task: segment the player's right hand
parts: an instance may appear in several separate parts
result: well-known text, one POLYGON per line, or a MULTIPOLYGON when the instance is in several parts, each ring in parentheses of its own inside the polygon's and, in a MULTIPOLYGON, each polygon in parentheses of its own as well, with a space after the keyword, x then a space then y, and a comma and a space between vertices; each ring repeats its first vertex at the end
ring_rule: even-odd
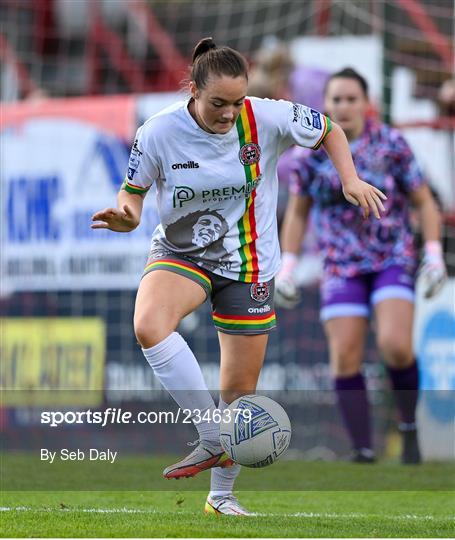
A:
POLYGON ((301 297, 300 292, 292 276, 293 275, 289 275, 280 277, 279 273, 275 279, 275 303, 278 307, 282 307, 287 309, 291 309, 297 306, 300 301, 301 297))
POLYGON ((108 229, 117 232, 129 232, 133 230, 138 226, 139 222, 128 205, 124 205, 121 209, 117 208, 107 208, 95 213, 92 217, 92 222, 98 222, 91 225, 91 229, 108 229))
POLYGON ((430 241, 425 244, 424 250, 425 254, 419 271, 423 284, 424 297, 428 299, 434 297, 443 287, 447 279, 447 271, 443 256, 442 245, 437 241, 430 241))
POLYGON ((386 195, 377 188, 361 180, 357 177, 343 184, 343 194, 348 201, 356 206, 361 206, 365 218, 369 217, 371 210, 376 218, 380 220, 381 212, 385 212, 385 208, 382 201, 387 199, 386 195))

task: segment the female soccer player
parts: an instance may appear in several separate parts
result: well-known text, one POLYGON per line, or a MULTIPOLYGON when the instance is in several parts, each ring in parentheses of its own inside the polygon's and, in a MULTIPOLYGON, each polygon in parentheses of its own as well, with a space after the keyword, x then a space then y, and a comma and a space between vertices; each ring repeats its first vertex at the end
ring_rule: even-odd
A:
POLYGON ((175 331, 181 319, 210 298, 221 351, 220 380, 220 410, 241 395, 254 392, 263 361, 269 332, 276 325, 273 303, 274 277, 281 263, 275 216, 277 200, 276 164, 279 154, 293 143, 317 149, 322 143, 337 167, 345 195, 352 203, 361 205, 367 216, 371 209, 378 218, 383 208, 381 191, 360 180, 357 176, 344 132, 323 115, 304 106, 291 103, 247 98, 247 63, 239 53, 227 47, 217 47, 211 38, 205 38, 195 46, 189 86, 190 98, 155 115, 139 128, 131 153, 126 179, 118 196, 118 207, 105 209, 94 214, 92 227, 128 233, 139 225, 144 196, 152 184, 156 183, 160 223, 153 235, 151 251, 137 295, 134 319, 135 334, 146 358, 156 375, 181 408, 196 411, 193 419, 199 435, 199 445, 188 457, 164 470, 165 478, 189 477, 213 466, 210 492, 206 505, 207 512, 237 515, 247 513, 231 493, 239 466, 224 470, 231 462, 219 443, 219 428, 212 416, 215 406, 195 357, 182 337, 175 331))
POLYGON ((345 203, 339 193, 337 172, 323 151, 303 155, 295 161, 290 174, 290 195, 281 234, 283 265, 276 280, 277 297, 283 296, 290 302, 295 291, 292 274, 305 231, 310 208, 314 208, 314 216, 320 251, 325 261, 321 289, 321 315, 329 345, 331 368, 340 409, 354 449, 353 460, 360 462, 374 462, 366 389, 361 367, 371 305, 375 315, 377 343, 387 365, 401 418, 399 428, 403 435, 402 463, 420 463, 415 420, 415 412, 418 394, 418 372, 412 349, 412 330, 415 275, 418 261, 410 225, 409 211, 411 204, 417 208, 425 244, 423 271, 426 279, 425 297, 433 296, 441 287, 446 275, 440 240, 440 216, 428 186, 425 182, 409 147, 399 132, 386 125, 365 119, 368 106, 368 89, 366 80, 352 69, 344 69, 330 77, 325 90, 325 106, 328 116, 340 125, 347 137, 360 176, 383 191, 387 196, 385 217, 379 221, 369 221, 355 208, 345 203))

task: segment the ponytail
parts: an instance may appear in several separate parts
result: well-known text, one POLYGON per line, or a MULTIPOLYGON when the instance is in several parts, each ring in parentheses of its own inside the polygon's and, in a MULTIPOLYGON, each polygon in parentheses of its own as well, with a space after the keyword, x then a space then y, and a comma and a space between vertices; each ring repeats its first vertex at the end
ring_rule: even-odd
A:
POLYGON ((195 47, 192 56, 191 79, 199 89, 203 89, 206 85, 209 77, 212 75, 219 76, 226 75, 234 78, 243 76, 248 81, 248 67, 246 59, 237 51, 229 47, 224 46, 218 47, 210 36, 199 41, 195 47))
POLYGON ((194 64, 196 59, 203 54, 212 49, 216 49, 217 47, 212 37, 208 37, 200 40, 196 45, 193 51, 192 60, 192 64, 194 64))

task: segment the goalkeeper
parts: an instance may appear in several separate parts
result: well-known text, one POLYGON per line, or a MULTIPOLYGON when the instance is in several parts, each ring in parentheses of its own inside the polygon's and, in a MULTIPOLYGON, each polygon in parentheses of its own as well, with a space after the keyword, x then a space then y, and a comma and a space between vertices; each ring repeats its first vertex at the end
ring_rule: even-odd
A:
POLYGON ((165 469, 165 478, 189 477, 212 467, 211 489, 206 505, 207 512, 237 515, 248 514, 231 493, 239 467, 225 468, 232 464, 219 443, 219 426, 210 420, 215 405, 204 380, 199 364, 183 338, 175 331, 182 318, 210 299, 221 350, 220 381, 220 410, 242 394, 254 392, 263 362, 269 333, 275 325, 274 295, 274 277, 281 265, 276 223, 277 183, 276 166, 279 153, 293 144, 317 149, 322 143, 337 166, 346 197, 378 217, 383 207, 381 191, 360 180, 357 176, 343 131, 317 111, 287 102, 247 98, 247 63, 239 53, 227 47, 217 47, 210 37, 198 43, 194 51, 189 87, 191 97, 168 108, 151 118, 139 129, 131 152, 127 176, 118 196, 118 208, 108 208, 94 214, 92 227, 122 232, 132 231, 139 225, 144 197, 152 184, 156 183, 160 223, 153 234, 151 251, 137 295, 134 319, 134 330, 145 357, 157 377, 182 409, 203 411, 199 419, 193 419, 199 434, 199 444, 189 456, 165 469))
POLYGON ((293 162, 289 172, 290 194, 281 233, 283 265, 276 279, 276 301, 292 305, 298 295, 293 276, 293 272, 305 232, 309 213, 312 207, 319 248, 324 260, 321 288, 321 317, 329 344, 330 360, 339 407, 353 447, 353 460, 357 462, 371 462, 375 460, 370 430, 370 420, 365 382, 361 369, 370 312, 375 314, 377 344, 386 363, 401 418, 399 426, 403 438, 402 463, 419 463, 421 459, 418 445, 415 416, 418 393, 418 370, 412 347, 412 330, 414 310, 414 286, 418 262, 409 215, 411 205, 416 206, 425 243, 422 271, 426 298, 434 296, 444 283, 446 272, 440 240, 440 216, 436 204, 408 145, 399 132, 386 125, 367 119, 368 87, 364 78, 350 68, 331 75, 325 89, 325 106, 327 114, 341 126, 348 139, 355 164, 362 178, 383 191, 387 196, 385 216, 380 220, 369 220, 357 209, 346 203, 340 193, 338 174, 324 151, 306 153, 293 162))

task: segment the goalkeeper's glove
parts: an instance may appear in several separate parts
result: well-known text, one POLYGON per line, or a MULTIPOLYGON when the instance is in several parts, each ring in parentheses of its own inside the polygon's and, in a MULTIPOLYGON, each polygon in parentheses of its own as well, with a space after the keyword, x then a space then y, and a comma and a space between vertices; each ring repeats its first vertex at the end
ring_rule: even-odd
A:
POLYGON ((442 288, 447 278, 447 272, 444 261, 442 247, 440 241, 429 241, 425 243, 424 250, 424 257, 419 271, 423 284, 424 298, 430 298, 436 295, 442 288))
POLYGON ((294 271, 298 261, 298 257, 295 253, 285 252, 282 255, 282 263, 281 268, 275 279, 275 304, 279 307, 290 309, 294 308, 300 302, 300 293, 294 278, 294 271))

